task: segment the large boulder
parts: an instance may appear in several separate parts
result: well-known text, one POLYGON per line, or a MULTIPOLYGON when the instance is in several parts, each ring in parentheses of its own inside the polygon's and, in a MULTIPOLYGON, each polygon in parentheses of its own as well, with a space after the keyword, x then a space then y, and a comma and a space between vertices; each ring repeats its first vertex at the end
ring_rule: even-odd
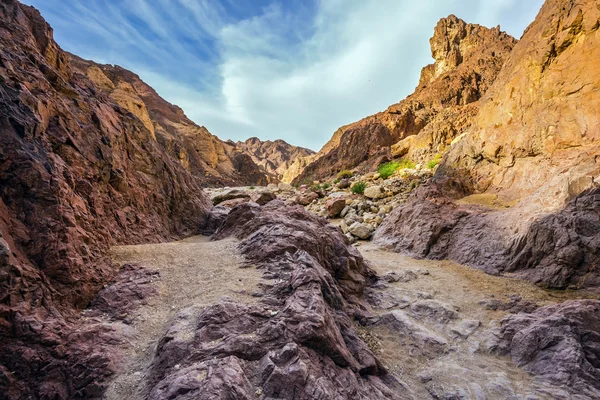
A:
POLYGON ((325 205, 327 213, 327 214, 330 218, 334 218, 338 216, 346 206, 346 202, 345 198, 339 197, 328 199, 325 205))
POLYGON ((375 185, 377 186, 371 186, 367 187, 364 191, 364 196, 369 198, 372 199, 377 199, 381 198, 386 197, 386 193, 385 189, 381 186, 375 185))

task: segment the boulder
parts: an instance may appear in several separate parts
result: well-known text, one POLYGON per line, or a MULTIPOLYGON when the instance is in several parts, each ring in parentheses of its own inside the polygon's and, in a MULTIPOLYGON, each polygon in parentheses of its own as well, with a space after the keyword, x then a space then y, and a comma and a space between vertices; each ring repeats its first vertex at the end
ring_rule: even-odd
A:
POLYGON ((224 192, 219 192, 212 197, 212 201, 215 206, 223 202, 228 200, 239 199, 250 199, 251 195, 246 191, 239 189, 231 189, 224 192))
POLYGON ((364 192, 364 196, 373 199, 377 199, 382 198, 386 196, 386 192, 382 186, 376 185, 378 186, 371 186, 366 188, 364 192))
POLYGON ((276 199, 277 197, 272 191, 264 190, 263 190, 256 193, 252 194, 251 199, 251 201, 256 203, 260 205, 263 205, 271 201, 276 199))
POLYGON ((327 201, 325 207, 326 207, 327 215, 331 218, 337 217, 342 211, 345 207, 346 206, 346 202, 345 198, 332 198, 328 200, 327 201))
POLYGON ((296 197, 295 201, 299 204, 303 206, 306 206, 312 203, 319 198, 318 194, 312 191, 308 191, 301 194, 296 197))
POLYGON ((353 235, 361 239, 365 240, 369 238, 371 236, 372 230, 370 226, 366 224, 358 222, 356 222, 349 226, 348 231, 353 235))
POLYGON ((279 190, 287 192, 292 192, 295 190, 293 186, 289 184, 284 182, 280 182, 277 187, 278 187, 279 190))

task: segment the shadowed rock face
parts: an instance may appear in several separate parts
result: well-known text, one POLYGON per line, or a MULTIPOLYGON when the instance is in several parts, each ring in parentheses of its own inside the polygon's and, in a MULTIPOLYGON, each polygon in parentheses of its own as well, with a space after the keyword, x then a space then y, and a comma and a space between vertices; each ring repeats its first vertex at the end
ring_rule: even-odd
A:
POLYGON ((178 106, 170 104, 157 94, 155 90, 144 82, 134 73, 118 66, 97 64, 69 54, 74 70, 86 76, 119 105, 140 119, 158 142, 172 158, 193 175, 200 177, 204 186, 223 185, 260 185, 268 183, 268 174, 248 154, 231 142, 224 142, 212 134, 204 126, 199 126, 189 119, 178 106))
POLYGON ((522 313, 509 316, 502 321, 500 327, 491 338, 490 349, 498 354, 509 354, 514 362, 532 374, 553 383, 571 388, 573 392, 586 398, 600 398, 600 300, 577 300, 540 308, 529 314, 522 313))
POLYGON ((546 286, 557 288, 599 287, 600 277, 598 270, 600 234, 600 193, 598 188, 600 144, 600 93, 600 74, 594 60, 600 57, 600 10, 594 1, 574 0, 566 2, 548 0, 514 49, 494 84, 485 96, 474 124, 466 135, 451 148, 429 186, 420 188, 411 201, 395 210, 376 234, 377 242, 424 257, 448 258, 480 268, 492 273, 511 272, 546 286))
POLYGON ((297 162, 298 166, 305 164, 304 168, 292 168, 302 173, 294 177, 294 182, 330 177, 343 169, 358 168, 365 171, 374 169, 384 160, 394 157, 405 157, 417 162, 430 160, 438 153, 443 153, 454 138, 464 132, 470 125, 478 110, 479 100, 494 81, 517 40, 496 28, 491 29, 475 24, 469 24, 452 15, 439 21, 430 40, 432 55, 436 62, 422 69, 419 83, 413 94, 382 112, 338 129, 328 143, 313 157, 297 162))
POLYGON ((0 393, 11 398, 24 398, 36 394, 45 398, 91 397, 99 390, 95 379, 110 373, 110 361, 102 355, 100 343, 112 335, 100 326, 95 334, 70 319, 76 309, 85 307, 91 299, 117 272, 106 253, 110 245, 167 240, 195 233, 205 221, 210 203, 201 190, 202 178, 195 176, 170 155, 157 140, 143 113, 133 114, 72 66, 69 56, 54 42, 51 29, 36 10, 11 0, 0 3, 0 342, 0 393))
POLYGON ((355 249, 348 245, 346 238, 324 220, 310 214, 298 206, 286 206, 280 201, 273 201, 262 207, 252 203, 244 203, 233 209, 214 237, 218 239, 233 236, 242 240, 240 247, 249 262, 262 269, 267 282, 262 286, 261 303, 252 306, 226 301, 203 310, 186 309, 180 313, 160 342, 153 364, 148 389, 150 399, 163 399, 175 396, 179 399, 254 398, 312 399, 319 398, 370 399, 399 399, 408 397, 408 392, 388 374, 354 329, 352 319, 365 313, 359 301, 366 282, 373 274, 355 249))
POLYGON ((243 142, 239 141, 234 145, 242 151, 250 156, 255 163, 263 168, 268 173, 285 182, 289 182, 287 171, 297 159, 315 154, 313 150, 291 145, 282 140, 268 141, 262 141, 256 137, 252 137, 243 142))

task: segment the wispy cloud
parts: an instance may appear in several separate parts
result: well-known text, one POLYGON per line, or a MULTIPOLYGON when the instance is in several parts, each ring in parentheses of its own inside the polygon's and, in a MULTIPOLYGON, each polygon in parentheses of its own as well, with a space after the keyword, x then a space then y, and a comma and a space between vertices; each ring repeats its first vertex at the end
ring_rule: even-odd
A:
POLYGON ((409 94, 416 85, 421 68, 431 61, 428 40, 438 19, 453 13, 469 22, 501 27, 517 37, 533 19, 541 6, 542 0, 423 0, 418 2, 397 0, 328 0, 296 2, 261 0, 252 1, 166 0, 28 0, 29 4, 36 6, 54 27, 57 40, 66 50, 100 62, 118 64, 137 73, 168 100, 182 107, 191 118, 222 138, 241 139, 256 136, 266 139, 283 138, 289 142, 317 149, 326 142, 337 127, 383 109, 409 94))

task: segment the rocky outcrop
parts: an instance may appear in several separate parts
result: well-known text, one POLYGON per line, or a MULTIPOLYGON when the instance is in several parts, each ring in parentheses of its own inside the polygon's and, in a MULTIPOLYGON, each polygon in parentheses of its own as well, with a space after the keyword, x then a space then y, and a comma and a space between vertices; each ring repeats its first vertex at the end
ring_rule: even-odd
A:
MULTIPOLYGON (((532 374, 554 385, 562 385, 572 390, 571 395, 577 395, 583 398, 600 398, 600 300, 577 300, 540 308, 531 313, 522 313, 510 316, 502 320, 500 327, 491 335, 488 346, 491 351, 498 354, 508 354, 516 364, 532 374)), ((548 394, 555 398, 552 388, 549 384, 548 394)))
POLYGON ((496 273, 511 272, 540 284, 555 288, 599 287, 600 279, 596 266, 600 260, 600 213, 598 179, 600 175, 600 119, 597 112, 600 106, 600 75, 594 62, 600 55, 600 11, 594 1, 576 0, 566 1, 548 0, 513 51, 495 82, 484 98, 472 127, 449 151, 429 186, 421 188, 411 201, 395 210, 376 235, 377 242, 423 257, 448 258, 496 273))
POLYGON ((224 142, 209 132, 205 127, 197 125, 186 116, 182 109, 165 101, 154 89, 144 82, 134 73, 116 65, 102 65, 82 59, 74 55, 69 55, 74 70, 86 76, 119 105, 140 119, 148 129, 155 140, 164 148, 171 157, 192 174, 201 177, 204 186, 215 185, 241 185, 266 184, 270 180, 261 167, 255 163, 250 155, 239 149, 232 142, 224 142))
POLYGON ((396 157, 404 157, 416 162, 425 162, 434 158, 439 153, 444 153, 454 139, 469 127, 478 111, 479 101, 494 81, 517 40, 496 28, 491 29, 475 24, 469 24, 452 15, 439 21, 430 42, 434 63, 423 68, 419 83, 414 93, 401 102, 391 106, 385 111, 338 129, 333 136, 294 180, 300 183, 306 180, 320 179, 332 176, 341 170, 357 168, 362 172, 374 169, 383 161, 396 157))
MULTIPOLYGON (((152 132, 146 112, 152 115, 152 108, 134 113, 129 110, 136 100, 120 94, 115 99, 71 64, 71 58, 53 41, 52 30, 35 9, 10 0, 0 3, 0 342, 0 393, 11 398, 54 398, 93 397, 99 389, 101 378, 110 373, 110 363, 102 354, 102 341, 112 336, 99 324, 95 334, 72 319, 75 310, 87 306, 92 298, 116 273, 116 268, 106 255, 109 245, 167 240, 198 232, 207 217, 210 202, 201 189, 204 179, 191 173, 156 140, 157 124, 152 132)), ((98 85, 110 85, 106 80, 98 85)))
POLYGON ((286 173, 297 159, 310 156, 314 154, 313 150, 291 145, 282 140, 268 141, 262 141, 256 137, 252 137, 243 142, 239 141, 234 145, 243 152, 250 156, 255 163, 263 168, 268 174, 272 175, 278 179, 288 183, 292 181, 286 173))
POLYGON ((147 388, 149 399, 279 398, 294 399, 333 398, 362 399, 395 399, 408 398, 408 391, 387 372, 355 331, 353 319, 365 312, 359 299, 369 278, 373 275, 356 249, 350 246, 342 234, 324 220, 310 214, 298 206, 286 206, 280 201, 273 201, 262 207, 248 202, 233 209, 214 237, 218 239, 231 236, 241 239, 240 247, 248 262, 262 270, 269 283, 262 286, 261 302, 254 306, 228 301, 203 309, 188 309, 181 311, 160 342, 153 362, 147 388))

